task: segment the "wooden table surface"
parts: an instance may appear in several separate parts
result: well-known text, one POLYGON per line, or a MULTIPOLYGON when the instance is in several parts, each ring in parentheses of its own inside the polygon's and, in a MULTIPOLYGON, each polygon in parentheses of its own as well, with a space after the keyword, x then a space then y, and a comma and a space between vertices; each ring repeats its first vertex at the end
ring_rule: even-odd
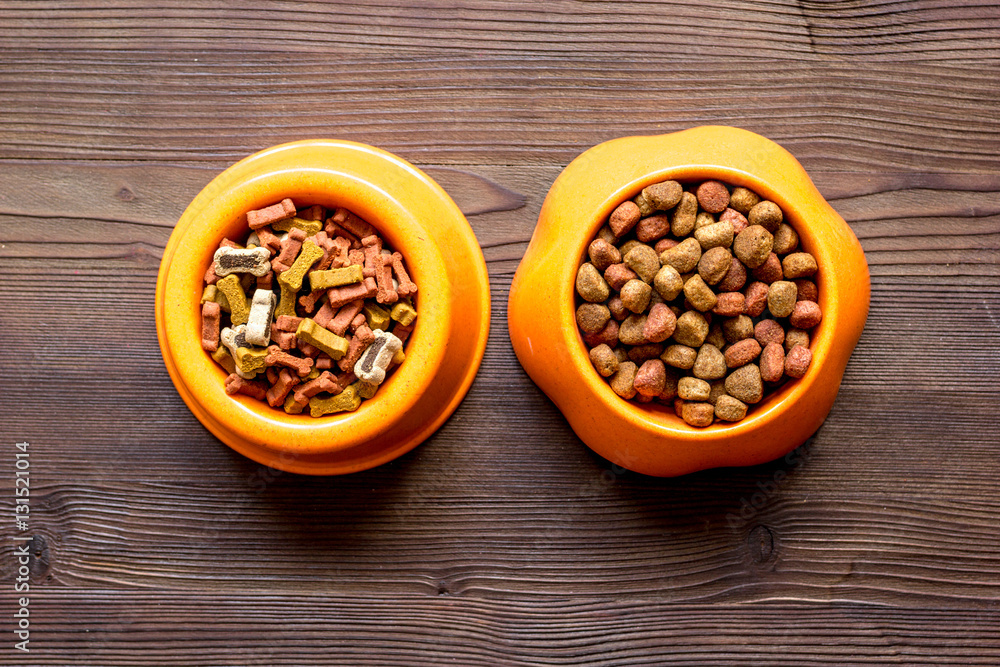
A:
POLYGON ((0 376, 2 383, 0 665, 1000 665, 1000 351, 1000 7, 993 0, 696 2, 533 2, 372 0, 359 3, 78 0, 72 3, 7 0, 0 5, 0 376), (862 241, 873 274, 871 313, 831 414, 814 438, 788 461, 659 480, 619 470, 586 448, 519 366, 508 341, 504 310, 509 286, 551 181, 580 151, 612 137, 668 132, 703 124, 735 124, 770 137, 792 151, 862 241), (314 136, 352 139, 388 149, 426 169, 464 209, 487 258, 493 302, 491 332, 484 362, 466 400, 436 435, 392 464, 346 477, 310 478, 269 470, 236 454, 208 433, 181 402, 162 365, 153 322, 154 282, 162 250, 182 209, 216 173, 257 149, 314 136), (15 649, 17 554, 20 535, 30 535, 30 653, 15 649), (30 521, 26 534, 13 521, 16 442, 30 442, 30 521))

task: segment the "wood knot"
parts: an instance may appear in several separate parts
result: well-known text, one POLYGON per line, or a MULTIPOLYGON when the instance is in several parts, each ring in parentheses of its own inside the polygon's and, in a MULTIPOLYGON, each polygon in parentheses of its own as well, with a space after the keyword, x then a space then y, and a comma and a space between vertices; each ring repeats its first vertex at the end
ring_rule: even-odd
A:
POLYGON ((752 559, 755 563, 764 563, 770 559, 774 550, 774 537, 772 531, 763 525, 757 525, 750 532, 747 539, 748 548, 752 559))
POLYGON ((129 202, 133 201, 136 197, 135 193, 130 189, 127 186, 123 186, 117 193, 116 197, 122 201, 129 202))

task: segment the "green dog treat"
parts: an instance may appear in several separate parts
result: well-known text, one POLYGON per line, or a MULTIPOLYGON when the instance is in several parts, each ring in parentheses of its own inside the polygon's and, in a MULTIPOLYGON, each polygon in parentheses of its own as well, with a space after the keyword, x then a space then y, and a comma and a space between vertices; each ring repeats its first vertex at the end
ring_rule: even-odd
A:
POLYGON ((347 352, 349 345, 347 339, 339 336, 322 327, 310 318, 303 318, 299 324, 295 333, 297 338, 319 349, 335 360, 339 360, 347 352))
POLYGON ((232 326, 238 326, 247 322, 249 313, 249 309, 245 293, 241 285, 239 277, 234 273, 219 280, 216 284, 217 291, 224 295, 230 308, 232 326))
POLYGON ((310 286, 312 290, 325 289, 363 282, 363 267, 360 265, 351 265, 346 267, 319 271, 313 271, 309 273, 310 286))
POLYGON ((356 410, 361 404, 362 400, 358 390, 358 383, 354 383, 345 388, 342 392, 334 396, 327 398, 314 397, 309 400, 310 415, 313 417, 319 417, 328 414, 356 410))

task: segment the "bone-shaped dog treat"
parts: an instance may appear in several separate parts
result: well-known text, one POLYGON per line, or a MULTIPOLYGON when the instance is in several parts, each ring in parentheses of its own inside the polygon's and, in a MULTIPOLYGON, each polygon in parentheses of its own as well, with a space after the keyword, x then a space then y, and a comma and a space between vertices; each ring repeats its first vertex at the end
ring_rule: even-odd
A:
POLYGON ((231 315, 231 321, 234 326, 246 324, 249 313, 246 296, 239 279, 236 275, 230 275, 219 280, 216 284, 217 290, 221 292, 225 295, 230 307, 231 315))
POLYGON ((245 372, 240 369, 239 365, 236 361, 236 354, 239 349, 248 347, 245 337, 245 332, 246 326, 243 324, 232 328, 228 327, 224 328, 220 333, 220 341, 227 350, 235 368, 235 373, 247 379, 255 378, 256 372, 245 372))
POLYGON ((357 410, 363 400, 359 397, 356 385, 349 385, 338 395, 327 398, 314 397, 309 399, 310 415, 315 418, 327 414, 357 410))
POLYGON ((340 307, 347 303, 360 299, 366 299, 376 294, 377 288, 376 282, 374 278, 365 278, 363 282, 358 284, 332 288, 328 291, 328 300, 332 307, 340 307))
POLYGON ((224 345, 220 345, 211 355, 212 359, 226 370, 230 374, 236 373, 236 367, 235 362, 227 349, 224 345))
POLYGON ((241 376, 245 376, 251 373, 255 374, 265 370, 266 364, 267 350, 245 347, 237 347, 233 356, 241 376))
POLYGON ((391 272, 392 260, 391 255, 380 255, 379 260, 379 264, 376 270, 377 288, 376 300, 380 303, 387 304, 392 304, 399 300, 398 294, 394 285, 391 272))
POLYGON ((359 249, 351 249, 348 254, 348 265, 359 265, 363 266, 365 261, 365 255, 363 250, 359 249))
POLYGON ((364 277, 362 267, 355 265, 345 267, 325 270, 317 270, 309 273, 310 288, 314 290, 327 289, 352 284, 361 283, 364 277))
POLYGON ((278 300, 272 291, 257 289, 253 296, 247 322, 246 339, 249 343, 262 347, 266 347, 270 341, 272 316, 278 300))
POLYGON ((404 301, 400 301, 394 305, 390 313, 390 317, 394 320, 405 326, 409 325, 417 318, 417 311, 408 303, 404 301))
POLYGON ((293 414, 300 414, 308 404, 310 399, 303 397, 300 402, 292 391, 286 398, 283 408, 286 413, 293 414))
POLYGON ((278 378, 266 392, 266 398, 268 403, 273 407, 283 404, 289 393, 295 385, 299 383, 299 378, 288 369, 283 368, 278 374, 278 378))
POLYGON ((313 319, 319 324, 325 328, 329 328, 328 326, 330 322, 334 317, 336 310, 331 306, 328 301, 323 301, 323 304, 317 312, 313 315, 313 319))
POLYGON ((295 336, 294 332, 283 331, 277 330, 272 328, 271 337, 271 342, 276 344, 283 350, 291 350, 296 348, 297 339, 295 336))
POLYGON ((289 269, 294 260, 298 255, 302 245, 306 238, 306 233, 300 229, 292 229, 288 234, 281 242, 281 252, 271 262, 272 269, 279 274, 289 269))
POLYGON ((287 232, 294 228, 300 229, 306 232, 307 236, 312 236, 323 229, 323 223, 320 221, 307 220, 297 217, 288 218, 272 223, 271 227, 276 231, 287 232))
POLYGON ((257 229, 255 233, 257 234, 259 243, 257 245, 268 250, 271 256, 281 251, 281 240, 278 236, 274 234, 270 227, 265 226, 257 229))
POLYGON ((304 318, 296 330, 296 337, 300 340, 314 346, 325 353, 333 359, 340 359, 348 351, 348 341, 318 325, 315 321, 309 318, 304 318))
POLYGON ((374 383, 359 381, 357 384, 358 395, 363 399, 369 399, 373 397, 377 391, 379 385, 374 383))
POLYGON ((266 396, 267 388, 265 384, 259 381, 251 380, 242 377, 236 374, 230 374, 225 381, 225 390, 227 394, 232 395, 238 393, 242 393, 258 400, 264 400, 266 396))
POLYGON ((374 227, 353 213, 342 207, 338 207, 335 211, 331 219, 334 223, 345 229, 359 239, 369 236, 376 233, 374 227))
POLYGON ((365 314, 359 313, 350 323, 349 329, 352 334, 356 332, 359 327, 367 324, 367 320, 365 314))
POLYGON ((329 267, 334 268, 340 268, 348 266, 350 262, 349 255, 351 244, 349 240, 340 236, 331 239, 330 244, 330 258, 329 267))
POLYGON ((295 308, 297 292, 292 287, 285 285, 280 285, 280 296, 278 305, 275 311, 275 316, 295 316, 295 308))
POLYGON ((303 318, 292 316, 283 315, 276 317, 273 327, 275 329, 288 332, 294 332, 303 318))
MULTIPOLYGON (((362 309, 364 302, 363 298, 350 302, 342 306, 335 316, 326 323, 321 322, 317 313, 316 321, 329 330, 338 335, 343 336, 348 329, 351 322, 362 309)), ((327 305, 330 305, 328 301, 327 305)))
POLYGON ((278 276, 279 285, 290 288, 296 292, 301 289, 303 279, 306 273, 313 264, 323 256, 323 250, 311 241, 306 240, 302 245, 298 256, 289 268, 278 276))
MULTIPOLYGON (((364 353, 367 348, 374 340, 374 336, 372 331, 365 322, 361 322, 359 326, 355 329, 354 334, 350 340, 348 351, 338 362, 338 367, 344 371, 352 369, 364 353)), ((363 320, 363 315, 359 315, 355 318, 363 320)))
POLYGON ((240 249, 230 248, 219 248, 214 255, 215 271, 221 278, 233 273, 250 273, 258 277, 266 275, 271 269, 270 264, 270 253, 266 248, 257 247, 240 249))
POLYGON ((407 325, 399 324, 393 328, 392 333, 404 343, 405 343, 415 327, 414 323, 407 325))
POLYGON ((250 228, 255 230, 259 228, 295 215, 296 211, 295 205, 291 199, 285 198, 278 203, 264 208, 247 212, 247 220, 250 228))
POLYGON ((298 302, 305 312, 311 314, 316 308, 316 304, 326 296, 326 290, 315 290, 306 295, 299 297, 298 302))
POLYGON ((267 348, 267 354, 265 360, 266 366, 282 365, 294 369, 300 378, 308 375, 312 369, 313 365, 313 359, 309 358, 302 358, 288 353, 282 350, 279 346, 272 345, 267 348))
POLYGON ((370 329, 387 329, 390 321, 390 311, 374 303, 366 303, 363 309, 370 329))
POLYGON ((219 348, 220 325, 220 319, 221 309, 218 303, 211 301, 206 301, 202 306, 202 348, 209 352, 214 352, 219 348))
POLYGON ((402 255, 398 252, 394 252, 391 256, 392 269, 395 274, 398 285, 397 290, 400 297, 407 297, 411 296, 417 292, 417 286, 410 278, 404 266, 402 255))
POLYGON ((335 376, 328 371, 324 371, 314 379, 300 385, 294 390, 295 396, 297 402, 303 402, 303 398, 307 400, 319 393, 324 392, 335 394, 339 394, 342 389, 336 381, 335 376))
POLYGON ((382 265, 382 243, 380 238, 374 234, 361 239, 362 249, 364 256, 364 277, 374 277, 382 265))
POLYGON ((367 347, 364 353, 354 366, 354 373, 360 380, 377 384, 381 384, 385 378, 386 371, 394 355, 402 346, 401 342, 394 334, 379 330, 374 331, 375 340, 367 347))
POLYGON ((299 217, 305 220, 314 220, 323 221, 325 217, 325 208, 321 205, 313 205, 299 213, 299 217))

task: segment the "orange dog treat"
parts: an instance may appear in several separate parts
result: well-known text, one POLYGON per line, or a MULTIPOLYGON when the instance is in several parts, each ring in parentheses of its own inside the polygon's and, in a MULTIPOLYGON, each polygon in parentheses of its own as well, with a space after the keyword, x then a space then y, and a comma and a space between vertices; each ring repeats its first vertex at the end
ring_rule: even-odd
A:
POLYGON ((296 209, 291 199, 287 198, 276 204, 247 213, 247 220, 250 228, 255 230, 259 228, 295 215, 296 209))
POLYGON ((291 230, 281 243, 281 253, 271 261, 272 268, 276 273, 280 274, 289 269, 292 264, 299 253, 302 245, 306 238, 306 232, 296 228, 291 230))
POLYGON ((226 393, 232 395, 237 393, 241 393, 252 397, 259 400, 264 400, 266 397, 267 388, 265 384, 259 381, 246 379, 234 373, 227 376, 225 383, 225 389, 226 393))
POLYGON ((266 391, 266 400, 273 408, 283 404, 292 388, 299 383, 299 378, 288 369, 281 369, 277 379, 272 382, 272 386, 266 391))
POLYGON ((332 307, 339 307, 356 300, 369 298, 375 295, 377 291, 376 279, 368 277, 361 283, 342 287, 332 288, 327 292, 328 300, 332 307))
POLYGON ((314 361, 310 358, 301 358, 281 350, 279 346, 270 345, 267 349, 267 355, 265 359, 266 366, 282 365, 294 369, 298 373, 299 377, 305 377, 311 371, 314 361))
POLYGON ((391 262, 393 273, 395 274, 398 285, 397 290, 399 297, 405 298, 414 295, 418 290, 417 286, 410 278, 403 263, 403 259, 401 253, 395 251, 391 256, 391 262))
POLYGON ((368 223, 353 213, 341 207, 336 209, 331 219, 334 223, 352 234, 359 239, 376 234, 376 230, 368 223))
POLYGON ((220 319, 221 309, 218 303, 211 301, 206 301, 202 306, 202 348, 209 352, 214 352, 218 349, 220 333, 220 319))

